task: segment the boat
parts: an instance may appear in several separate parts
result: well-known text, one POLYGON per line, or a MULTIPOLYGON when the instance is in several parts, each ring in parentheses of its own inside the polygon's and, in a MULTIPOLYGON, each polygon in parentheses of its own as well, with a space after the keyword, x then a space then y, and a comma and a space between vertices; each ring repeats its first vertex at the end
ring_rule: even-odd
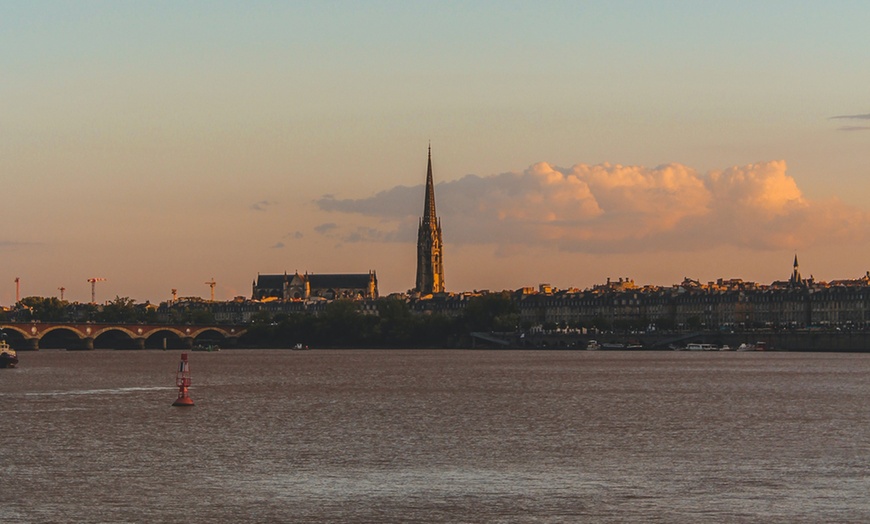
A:
POLYGON ((215 344, 203 345, 199 344, 201 345, 197 345, 192 348, 193 351, 202 351, 211 352, 220 351, 220 347, 219 346, 215 344))
POLYGON ((766 351, 768 348, 767 343, 763 341, 759 341, 754 344, 750 344, 744 343, 739 346, 736 351, 766 351))
POLYGON ((11 348, 4 337, 0 342, 0 368, 14 368, 19 362, 16 351, 11 348))
POLYGON ((686 350, 691 351, 713 351, 717 349, 715 345, 711 344, 695 343, 691 343, 686 345, 686 350))

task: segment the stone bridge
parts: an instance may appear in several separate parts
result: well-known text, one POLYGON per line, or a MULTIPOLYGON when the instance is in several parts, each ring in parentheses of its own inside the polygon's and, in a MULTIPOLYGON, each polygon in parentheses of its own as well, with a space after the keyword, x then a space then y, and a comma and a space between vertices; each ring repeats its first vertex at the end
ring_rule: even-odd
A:
POLYGON ((198 339, 219 340, 226 345, 235 345, 239 337, 246 332, 246 327, 237 325, 193 325, 66 323, 41 322, 19 323, 1 322, 0 330, 10 338, 10 345, 17 349, 39 350, 41 341, 47 337, 76 342, 80 349, 94 349, 96 340, 104 339, 120 343, 133 348, 144 349, 150 345, 154 347, 166 347, 168 339, 180 347, 192 348, 198 339))

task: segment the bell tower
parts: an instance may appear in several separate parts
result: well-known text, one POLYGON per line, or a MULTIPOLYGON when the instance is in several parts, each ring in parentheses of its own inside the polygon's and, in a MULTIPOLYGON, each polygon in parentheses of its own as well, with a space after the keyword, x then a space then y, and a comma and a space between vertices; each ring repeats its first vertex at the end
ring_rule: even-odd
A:
POLYGON ((429 145, 428 162, 423 215, 419 223, 417 247, 416 291, 423 295, 444 292, 443 249, 441 225, 436 213, 431 151, 431 145, 429 145))

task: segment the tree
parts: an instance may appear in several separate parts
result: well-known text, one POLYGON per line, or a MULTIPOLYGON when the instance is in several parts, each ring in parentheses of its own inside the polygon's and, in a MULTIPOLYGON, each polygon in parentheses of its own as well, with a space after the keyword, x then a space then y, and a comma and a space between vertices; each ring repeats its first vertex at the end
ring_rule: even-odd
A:
POLYGON ((498 293, 493 293, 471 298, 468 303, 463 314, 463 318, 469 331, 515 331, 519 323, 519 317, 516 305, 512 299, 508 291, 498 293))
POLYGON ((55 297, 42 297, 32 296, 21 299, 19 307, 25 310, 29 310, 29 313, 25 312, 19 315, 19 320, 34 320, 54 322, 62 321, 67 319, 67 308, 69 304, 67 301, 62 301, 55 297))
POLYGON ((323 313, 318 319, 314 332, 317 343, 325 345, 335 345, 345 347, 364 346, 371 341, 374 325, 378 320, 373 317, 367 318, 359 312, 357 304, 351 300, 339 299, 328 304, 323 313))
POLYGON ((135 300, 128 297, 122 297, 116 296, 115 299, 102 307, 102 311, 98 315, 98 321, 112 323, 132 323, 139 320, 139 313, 135 305, 135 300))
POLYGON ((375 336, 381 344, 391 347, 410 347, 413 342, 414 336, 418 323, 416 318, 405 301, 397 298, 387 298, 378 301, 377 308, 379 313, 375 336))

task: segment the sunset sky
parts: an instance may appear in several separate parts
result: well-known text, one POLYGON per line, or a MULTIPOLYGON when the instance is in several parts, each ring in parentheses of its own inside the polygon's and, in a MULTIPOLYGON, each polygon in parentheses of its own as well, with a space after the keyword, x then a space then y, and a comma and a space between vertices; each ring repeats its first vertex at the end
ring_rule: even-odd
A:
POLYGON ((669 2, 413 1, 319 2, 129 1, 30 2, 0 0, 0 172, 4 212, 0 227, 0 305, 12 305, 18 276, 22 295, 58 296, 63 286, 67 300, 90 301, 89 277, 107 278, 96 286, 98 302, 119 296, 157 303, 178 295, 209 297, 208 279, 217 280, 216 299, 249 296, 257 272, 378 273, 381 294, 405 291, 414 286, 416 225, 422 211, 427 149, 431 141, 437 205, 443 228, 445 280, 449 291, 514 289, 541 284, 585 288, 614 277, 663 286, 693 279, 740 278, 764 283, 788 277, 797 252, 803 274, 821 280, 861 277, 870 267, 870 7, 867 1, 669 2))

